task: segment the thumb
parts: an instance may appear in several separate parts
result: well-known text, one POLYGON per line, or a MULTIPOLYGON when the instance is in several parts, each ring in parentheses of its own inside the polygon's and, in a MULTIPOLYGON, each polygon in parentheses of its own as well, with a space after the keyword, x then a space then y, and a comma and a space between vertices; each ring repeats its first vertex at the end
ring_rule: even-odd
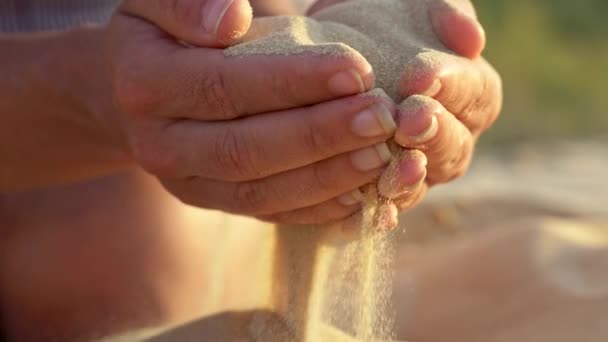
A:
POLYGON ((435 31, 439 38, 446 47, 463 56, 473 59, 479 57, 485 47, 486 41, 485 33, 477 18, 473 5, 470 0, 431 0, 429 8, 431 20, 435 31))
POLYGON ((229 45, 242 36, 248 31, 252 18, 252 9, 248 0, 124 0, 118 11, 122 14, 143 19, 154 24, 177 39, 196 46, 211 47, 221 47, 229 45))

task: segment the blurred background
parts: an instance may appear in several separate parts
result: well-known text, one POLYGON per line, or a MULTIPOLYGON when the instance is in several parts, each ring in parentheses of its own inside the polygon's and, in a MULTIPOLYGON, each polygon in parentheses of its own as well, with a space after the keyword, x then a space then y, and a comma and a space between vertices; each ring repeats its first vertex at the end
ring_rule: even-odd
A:
POLYGON ((488 45, 484 54, 502 76, 504 88, 504 109, 497 123, 482 137, 470 171, 463 179, 432 189, 428 200, 422 205, 422 209, 409 214, 410 221, 422 211, 426 219, 409 228, 408 238, 417 241, 495 226, 506 220, 545 217, 566 217, 586 220, 599 218, 608 223, 608 181, 604 178, 608 168, 608 81, 608 20, 608 0, 473 0, 480 20, 486 29, 488 45), (423 210, 425 206, 433 208, 430 212, 423 210))
POLYGON ((485 146, 503 146, 517 142, 547 142, 566 139, 604 139, 608 132, 608 85, 606 81, 608 74, 608 22, 605 17, 608 12, 608 0, 476 0, 475 4, 488 35, 488 47, 485 54, 500 72, 504 80, 505 104, 503 115, 493 130, 482 140, 485 146))
POLYGON ((423 204, 403 215, 398 240, 397 277, 395 291, 410 287, 412 296, 399 298, 400 305, 411 306, 397 321, 405 322, 404 335, 431 341, 498 342, 526 341, 537 342, 608 341, 608 326, 600 318, 608 313, 608 163, 608 38, 608 0, 473 0, 489 37, 485 56, 501 74, 504 84, 504 110, 496 125, 483 136, 469 172, 462 179, 432 189, 423 204))

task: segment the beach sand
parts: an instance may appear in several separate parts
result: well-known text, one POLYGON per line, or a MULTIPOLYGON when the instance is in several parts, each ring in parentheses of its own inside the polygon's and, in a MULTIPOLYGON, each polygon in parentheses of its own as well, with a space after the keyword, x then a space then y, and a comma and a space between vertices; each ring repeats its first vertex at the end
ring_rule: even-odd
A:
MULTIPOLYGON (((575 142, 546 146, 525 146, 508 151, 481 151, 474 161, 470 173, 462 179, 434 189, 420 207, 402 215, 400 228, 393 233, 397 257, 393 265, 394 277, 391 301, 397 312, 395 319, 395 339, 401 341, 500 342, 547 342, 602 341, 608 332, 604 317, 608 311, 608 278, 605 271, 608 263, 608 185, 604 178, 608 163, 605 143, 575 142)), ((221 336, 223 341, 248 341, 248 326, 255 315, 261 315, 280 328, 283 321, 280 316, 251 308, 258 305, 248 304, 221 316, 227 322, 212 325, 221 330, 218 335, 205 335, 210 319, 215 322, 216 316, 205 318, 162 335, 153 341, 198 341, 207 337, 221 336), (221 329, 230 326, 240 329, 221 329)), ((236 265, 251 261, 254 254, 249 253, 232 261, 236 265)), ((235 232, 251 232, 255 224, 250 220, 251 227, 238 227, 235 232)), ((248 249, 241 243, 233 245, 243 250, 256 250, 257 242, 248 249)), ((258 282, 250 271, 246 282, 253 284, 258 282)), ((238 282, 236 273, 225 284, 238 282)), ((229 294, 248 292, 228 290, 229 294)))

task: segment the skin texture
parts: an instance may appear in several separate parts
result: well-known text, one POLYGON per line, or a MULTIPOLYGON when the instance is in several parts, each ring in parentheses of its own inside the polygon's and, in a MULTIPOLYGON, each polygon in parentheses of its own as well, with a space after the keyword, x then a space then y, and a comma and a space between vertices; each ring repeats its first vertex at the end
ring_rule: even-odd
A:
MULTIPOLYGON (((185 203, 201 207, 252 216, 269 215, 321 205, 326 215, 319 215, 319 219, 336 220, 350 215, 357 208, 352 208, 340 217, 335 217, 336 198, 372 181, 378 175, 383 163, 363 172, 355 169, 351 163, 352 154, 387 140, 394 132, 388 132, 372 137, 358 137, 349 130, 355 114, 374 103, 368 99, 347 97, 371 88, 373 81, 371 69, 363 58, 345 57, 340 59, 304 56, 270 58, 257 56, 235 59, 225 57, 221 50, 187 48, 171 39, 159 27, 148 24, 155 18, 150 7, 127 1, 114 18, 109 29, 109 53, 115 76, 116 98, 126 123, 128 140, 135 160, 149 172, 157 176, 168 190, 185 203), (336 92, 329 83, 334 75, 355 70, 362 82, 362 87, 353 79, 347 90, 336 92), (302 192, 304 188, 307 192, 296 199, 287 195, 302 192), (151 58, 142 59, 139 55, 147 50, 151 58), (343 132, 344 139, 335 139, 336 132, 343 132), (250 84, 268 84, 251 89, 250 84)), ((159 19, 157 25, 193 45, 213 47, 217 42, 200 39, 194 42, 186 30, 199 30, 199 25, 179 27, 189 21, 174 17, 175 26, 159 19)))
MULTIPOLYGON (((117 101, 126 122, 127 134, 135 160, 149 172, 157 176, 170 192, 187 204, 257 217, 279 223, 328 223, 345 218, 358 209, 356 204, 338 211, 337 199, 374 180, 385 163, 361 173, 350 165, 353 155, 387 139, 392 132, 369 139, 351 139, 345 126, 351 122, 355 113, 375 103, 358 103, 356 98, 343 98, 329 110, 342 116, 319 125, 321 115, 307 115, 307 122, 300 122, 304 112, 323 112, 328 103, 302 109, 298 108, 369 89, 374 81, 368 63, 357 57, 330 58, 305 56, 251 56, 235 59, 226 58, 217 50, 207 49, 231 41, 222 32, 244 32, 250 21, 250 12, 239 2, 234 3, 218 26, 217 37, 200 34, 200 18, 190 18, 188 9, 201 5, 196 0, 180 2, 184 8, 160 12, 153 6, 143 6, 141 1, 126 1, 110 25, 109 44, 115 79, 117 101), (346 91, 332 92, 332 78, 343 72, 358 74, 362 84, 360 89, 348 87, 346 91), (166 37, 166 32, 183 41, 206 49, 189 49, 166 37), (209 90, 203 98, 192 99, 192 90, 202 85, 209 90), (272 133, 292 130, 304 132, 285 137, 272 133), (270 79, 271 87, 243 88, 248 84, 267 84, 270 79), (332 139, 337 132, 345 132, 346 139, 332 139), (137 56, 147 50, 150 58, 143 59, 137 56), (259 98, 270 99, 260 103, 259 98)), ((442 132, 455 130, 460 135, 451 135, 440 143, 423 141, 414 147, 402 140, 404 147, 425 149, 431 168, 431 185, 451 180, 465 172, 473 152, 474 136, 496 119, 500 105, 500 82, 495 72, 481 62, 455 56, 433 70, 418 70, 414 80, 403 79, 403 95, 420 94, 446 98, 442 103, 458 118, 471 118, 464 123, 457 120, 442 120, 442 132), (442 87, 432 95, 427 93, 436 79, 442 87), (463 90, 470 92, 470 96, 453 97, 463 90)), ((461 31, 472 35, 467 40, 480 42, 484 40, 481 29, 471 29, 474 18, 462 19, 464 11, 435 0, 439 24, 458 24, 461 31), (460 22, 445 14, 446 7, 459 15, 460 22)), ((405 210, 419 201, 427 189, 424 184, 397 201, 399 209, 405 210)), ((426 166, 420 160, 417 165, 403 165, 405 175, 426 166)), ((479 54, 482 43, 468 47, 470 55, 479 54)), ((424 173, 414 184, 404 180, 404 185, 423 184, 424 173)), ((448 43, 454 40, 452 36, 445 36, 448 43)))
MULTIPOLYGON (((136 2, 121 9, 109 29, 100 27, 82 28, 52 34, 0 36, 2 66, 12 66, 1 70, 0 112, 4 121, 0 128, 0 193, 0 250, 2 254, 0 273, 1 316, 11 335, 21 341, 80 336, 93 330, 108 334, 153 325, 178 323, 199 316, 197 295, 207 292, 207 280, 202 272, 212 263, 215 241, 202 220, 191 220, 189 226, 175 220, 186 208, 159 186, 156 177, 183 202, 195 204, 212 201, 207 207, 254 215, 273 212, 287 222, 309 216, 320 222, 346 217, 358 209, 357 205, 345 207, 334 198, 374 179, 377 174, 355 172, 347 161, 350 153, 388 139, 391 135, 361 139, 349 134, 349 120, 361 109, 377 103, 353 94, 333 95, 326 79, 345 68, 361 70, 365 87, 370 87, 374 75, 365 71, 365 61, 257 60, 231 64, 221 59, 220 53, 213 48, 186 49, 162 29, 132 12, 136 2), (320 184, 299 203, 282 203, 300 179, 320 184), (205 79, 191 77, 212 70, 226 71, 221 77, 203 85, 215 91, 208 98, 195 91, 205 79), (302 132, 302 139, 263 140, 291 127, 309 124, 311 128, 302 132), (247 129, 281 121, 281 125, 255 136, 247 129), (259 153, 279 147, 290 159, 259 153), (249 144, 233 145, 235 133, 252 139, 249 144), (313 118, 329 115, 335 124, 321 126, 313 118), (263 70, 267 78, 247 74, 247 69, 263 70), (325 187, 337 176, 341 182, 339 188, 325 187), (246 84, 269 84, 271 88, 257 87, 252 91, 246 84), (240 84, 232 73, 251 78, 240 84), (196 177, 203 172, 220 179, 196 177), (335 131, 345 132, 337 142, 335 131), (136 168, 138 164, 148 171, 147 175, 136 168), (299 117, 312 117, 304 124, 299 117), (306 135, 314 131, 324 135, 306 135), (254 102, 265 97, 270 101, 254 102)), ((500 101, 498 76, 478 59, 451 64, 451 73, 443 74, 445 65, 428 73, 441 76, 444 88, 432 97, 447 109, 439 119, 444 133, 451 131, 450 125, 462 125, 475 138, 496 116, 500 101), (493 84, 494 91, 483 91, 493 84)), ((424 148, 435 179, 449 179, 442 162, 432 156, 450 153, 451 140, 438 136, 424 148)), ((247 25, 246 7, 240 2, 226 17, 229 23, 247 25)), ((194 33, 189 44, 225 45, 225 40, 194 33)), ((400 207, 407 208, 423 197, 422 190, 404 200, 400 207)), ((171 25, 173 32, 189 32, 186 18, 171 25)), ((411 93, 423 93, 423 81, 412 88, 411 93)), ((232 31, 221 24, 219 33, 232 31)), ((252 258, 242 257, 235 267, 252 258)))
POLYGON ((81 28, 65 32, 37 34, 0 34, 0 66, 0 115, 2 119, 0 130, 0 192, 5 192, 89 179, 131 167, 132 162, 118 132, 110 121, 110 114, 114 113, 109 75, 99 46, 103 40, 103 31, 97 28, 81 28))
MULTIPOLYGON (((398 109, 396 116, 399 127, 395 135, 396 142, 404 148, 423 151, 425 156, 416 163, 410 158, 405 158, 398 166, 400 178, 396 183, 408 190, 406 195, 395 198, 394 203, 398 211, 403 211, 413 207, 421 201, 431 186, 451 181, 465 174, 471 162, 475 144, 480 135, 492 125, 498 117, 502 104, 502 86, 500 76, 487 61, 481 57, 486 41, 485 32, 477 19, 473 4, 468 0, 428 0, 430 11, 429 15, 437 35, 444 45, 456 53, 445 57, 438 63, 430 65, 422 60, 415 60, 410 63, 401 81, 401 95, 407 100, 398 109), (427 172, 419 172, 422 167, 427 172)), ((327 6, 343 2, 345 0, 318 0, 308 12, 313 13, 327 6)))
MULTIPOLYGON (((125 1, 108 28, 83 29, 40 36, 24 35, 2 36, 4 65, 19 66, 7 70, 0 103, 3 113, 11 113, 2 127, 2 163, 9 166, 0 171, 0 190, 26 189, 93 178, 139 165, 158 178, 171 193, 187 204, 257 217, 282 223, 327 223, 345 218, 359 209, 357 205, 342 205, 337 199, 374 180, 383 166, 361 172, 351 165, 352 155, 369 149, 390 137, 394 132, 368 137, 355 136, 349 127, 357 112, 375 104, 366 99, 348 96, 371 88, 374 76, 365 60, 356 58, 336 60, 318 57, 253 57, 228 61, 218 49, 187 48, 175 41, 175 37, 192 45, 214 47, 228 44, 246 30, 251 20, 249 4, 238 0, 231 5, 214 33, 200 32, 200 18, 191 15, 206 2, 180 1, 180 7, 168 7, 164 2, 125 1), (347 88, 337 93, 330 85, 331 78, 341 72, 354 70, 360 75, 364 87, 347 88), (289 193, 301 193, 303 187, 309 190, 295 202, 289 200, 289 193), (295 135, 283 136, 274 133, 296 131, 295 135), (252 89, 248 84, 267 84, 252 89), (333 119, 325 122, 329 111, 333 119)), ((404 96, 425 92, 436 78, 444 87, 433 97, 462 122, 447 115, 440 130, 462 132, 447 138, 441 135, 434 141, 413 146, 406 139, 407 126, 396 132, 403 147, 424 149, 428 160, 429 185, 444 182, 464 173, 471 156, 475 139, 496 117, 501 102, 499 77, 482 59, 455 58, 432 70, 419 70, 417 79, 402 81, 404 96)), ((400 209, 405 210, 422 198, 423 186, 420 191, 400 200, 400 209)), ((424 121, 428 113, 397 113, 395 121, 402 122, 403 115, 409 115, 409 121, 424 121)), ((438 6, 438 23, 452 24, 456 14, 446 15, 446 9, 438 6)), ((482 41, 481 30, 461 29, 472 34, 465 41, 482 41)), ((403 166, 406 176, 426 165, 403 166)))

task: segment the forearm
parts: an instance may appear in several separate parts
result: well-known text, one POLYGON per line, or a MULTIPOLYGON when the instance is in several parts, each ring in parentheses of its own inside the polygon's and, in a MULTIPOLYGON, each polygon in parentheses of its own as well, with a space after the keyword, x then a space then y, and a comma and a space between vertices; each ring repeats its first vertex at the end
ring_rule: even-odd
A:
POLYGON ((43 34, 0 35, 0 126, 0 191, 30 188, 64 182, 76 181, 101 175, 126 166, 129 162, 119 135, 110 130, 111 103, 109 74, 104 70, 101 29, 80 29, 68 32, 43 34))

